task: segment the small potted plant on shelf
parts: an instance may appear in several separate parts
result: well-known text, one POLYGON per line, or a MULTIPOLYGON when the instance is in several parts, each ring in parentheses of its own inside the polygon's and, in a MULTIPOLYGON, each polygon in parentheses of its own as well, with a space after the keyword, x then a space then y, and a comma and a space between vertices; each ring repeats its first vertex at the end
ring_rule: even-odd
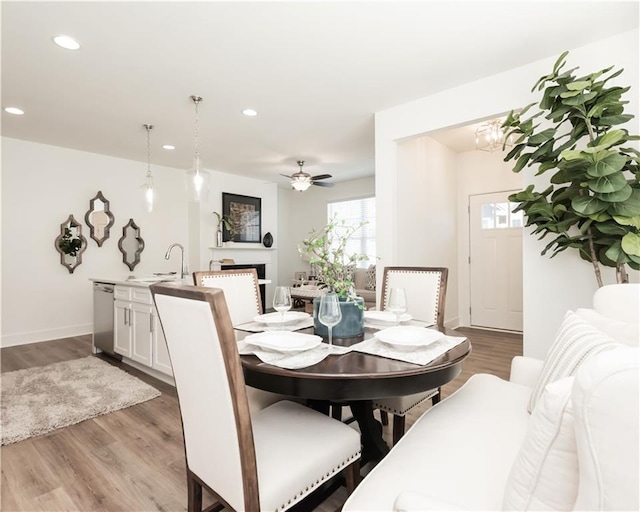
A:
POLYGON ((233 239, 233 225, 229 217, 214 211, 213 213, 216 217, 217 222, 216 243, 216 247, 222 247, 223 239, 223 226, 231 233, 233 239))
MULTIPOLYGON (((333 335, 338 338, 348 338, 360 335, 364 332, 364 299, 355 295, 354 276, 358 262, 369 260, 368 255, 355 253, 348 253, 347 245, 354 233, 367 223, 361 222, 355 225, 349 225, 343 220, 339 220, 334 216, 327 225, 318 231, 314 229, 310 234, 298 247, 299 251, 315 269, 318 281, 323 284, 327 291, 335 292, 339 297, 342 314, 342 321, 333 328, 333 335)), ((314 326, 317 334, 326 336, 329 330, 317 320, 320 297, 314 300, 314 326)))

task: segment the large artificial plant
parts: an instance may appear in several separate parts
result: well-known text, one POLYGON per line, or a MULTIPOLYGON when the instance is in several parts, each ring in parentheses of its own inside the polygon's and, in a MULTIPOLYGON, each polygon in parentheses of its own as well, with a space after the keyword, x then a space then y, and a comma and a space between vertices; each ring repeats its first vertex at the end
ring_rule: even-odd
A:
POLYGON ((339 296, 351 300, 355 299, 354 273, 358 262, 369 260, 367 255, 355 253, 347 254, 347 244, 355 232, 367 223, 361 222, 351 226, 343 220, 339 220, 334 216, 325 227, 319 230, 313 230, 308 238, 304 239, 298 248, 300 253, 316 268, 324 283, 329 290, 334 292, 339 296))
POLYGON ((613 72, 613 66, 581 77, 573 75, 578 68, 563 71, 568 51, 558 58, 551 73, 540 78, 531 91, 544 91, 535 114, 524 117, 537 103, 532 103, 518 112, 512 111, 502 125, 507 137, 518 137, 504 161, 515 160, 514 172, 519 172, 526 166, 538 165, 537 175, 552 171, 549 186, 541 192, 535 191, 534 184, 508 198, 520 204, 514 211, 523 210, 527 226, 535 226, 533 233, 543 238, 550 234, 554 237, 542 251, 543 255, 550 251, 552 257, 570 247, 577 249, 583 259, 592 263, 599 287, 603 285, 600 264, 616 268, 616 282, 628 282, 626 266, 640 271, 640 188, 639 151, 627 144, 640 138, 621 127, 635 116, 624 113, 622 95, 631 88, 608 85, 609 81, 622 73, 622 69, 613 72))

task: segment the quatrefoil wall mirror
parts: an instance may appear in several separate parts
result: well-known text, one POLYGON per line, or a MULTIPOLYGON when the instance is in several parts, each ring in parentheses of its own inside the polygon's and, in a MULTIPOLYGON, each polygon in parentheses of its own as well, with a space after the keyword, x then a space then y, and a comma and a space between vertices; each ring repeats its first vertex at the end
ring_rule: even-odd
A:
POLYGON ((90 237, 95 240, 98 246, 101 247, 104 241, 108 239, 110 230, 114 223, 114 217, 110 210, 110 203, 103 195, 101 191, 98 191, 97 195, 91 200, 89 209, 85 215, 85 221, 90 229, 90 237))
POLYGON ((81 232, 81 226, 71 213, 66 221, 60 225, 60 234, 55 240, 55 248, 60 254, 60 263, 68 269, 69 273, 73 273, 76 267, 82 263, 82 254, 86 249, 87 245, 87 241, 81 232))
POLYGON ((123 255, 123 261, 131 271, 140 261, 140 255, 144 248, 144 242, 140 235, 140 228, 135 223, 133 219, 130 219, 127 225, 123 226, 123 235, 118 242, 118 246, 123 255))

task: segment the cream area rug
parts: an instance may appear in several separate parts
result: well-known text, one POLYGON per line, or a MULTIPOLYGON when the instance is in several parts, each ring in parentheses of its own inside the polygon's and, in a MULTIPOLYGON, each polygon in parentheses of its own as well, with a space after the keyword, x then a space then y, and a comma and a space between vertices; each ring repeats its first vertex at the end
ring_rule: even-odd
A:
POLYGON ((0 420, 1 444, 5 445, 50 432, 56 429, 75 424, 88 419, 134 405, 161 396, 159 391, 125 372, 93 356, 89 357, 0 374, 0 387, 1 415, 0 420))

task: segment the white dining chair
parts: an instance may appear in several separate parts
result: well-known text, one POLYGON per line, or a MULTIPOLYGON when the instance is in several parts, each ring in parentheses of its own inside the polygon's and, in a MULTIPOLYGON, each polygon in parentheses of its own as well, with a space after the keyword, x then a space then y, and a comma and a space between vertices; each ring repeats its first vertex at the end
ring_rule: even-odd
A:
MULTIPOLYGON (((408 312, 413 319, 432 324, 440 330, 444 330, 444 314, 448 273, 448 269, 441 267, 385 267, 384 270, 380 304, 382 310, 385 310, 391 288, 405 288, 408 312)), ((405 417, 408 412, 426 400, 431 398, 433 406, 441 400, 440 388, 405 396, 374 400, 373 406, 381 411, 382 421, 386 424, 387 413, 393 414, 393 445, 405 434, 405 417)))
MULTIPOLYGON (((233 327, 252 321, 258 315, 263 313, 262 304, 256 269, 234 269, 232 270, 208 271, 197 271, 192 274, 195 286, 213 287, 223 290, 233 327)), ((248 386, 247 390, 250 406, 252 412, 262 409, 278 401, 288 398, 284 395, 273 393, 248 386)))
POLYGON ((222 290, 190 286, 175 286, 158 283, 150 287, 165 335, 173 368, 182 421, 187 468, 188 512, 202 511, 202 489, 210 491, 219 503, 232 510, 260 511, 284 511, 296 504, 338 473, 343 471, 349 495, 355 487, 359 476, 360 436, 356 431, 338 421, 299 404, 287 401, 279 402, 253 415, 249 414, 249 406, 241 363, 228 308, 222 290))

